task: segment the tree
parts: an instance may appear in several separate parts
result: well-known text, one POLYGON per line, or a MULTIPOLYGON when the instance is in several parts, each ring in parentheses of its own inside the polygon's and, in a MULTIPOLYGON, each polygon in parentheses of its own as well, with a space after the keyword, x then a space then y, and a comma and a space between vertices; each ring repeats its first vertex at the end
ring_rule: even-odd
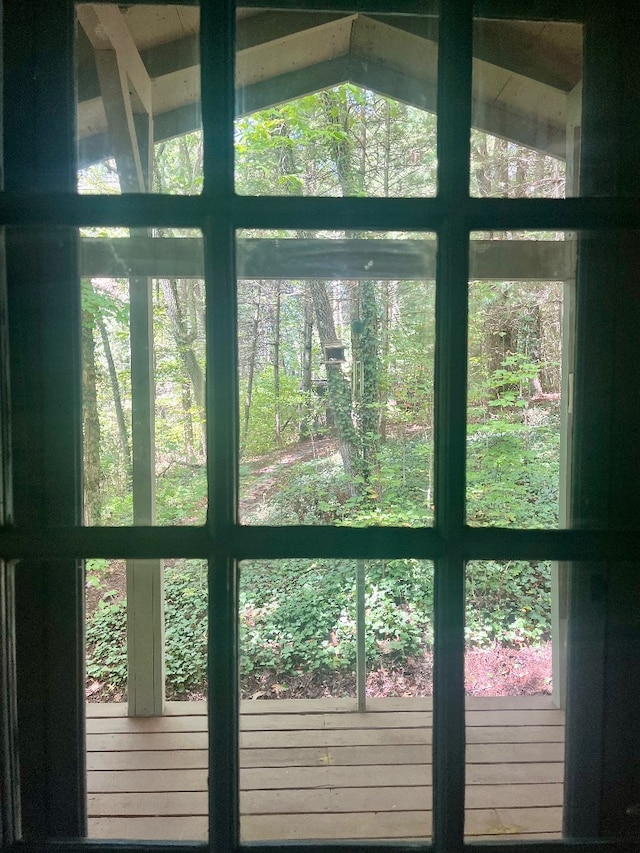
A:
MULTIPOLYGON (((200 317, 197 304, 198 298, 197 285, 190 280, 160 279, 166 312, 178 354, 194 395, 198 417, 201 450, 202 454, 206 445, 205 420, 205 400, 204 373, 196 349, 196 342, 203 337, 203 331, 200 326, 200 317)), ((190 396, 191 391, 188 389, 183 399, 187 403, 183 407, 188 432, 192 435, 190 396)))
POLYGON ((86 307, 82 312, 82 349, 83 385, 84 486, 84 504, 85 524, 90 525, 100 524, 102 511, 101 491, 100 440, 100 425, 97 400, 97 374, 94 331, 96 324, 95 314, 86 307))
MULTIPOLYGON (((321 425, 318 413, 327 408, 338 444, 352 505, 382 504, 396 489, 384 485, 394 478, 406 487, 412 448, 418 436, 425 447, 432 441, 433 372, 433 289, 430 283, 368 279, 346 280, 319 277, 307 279, 241 282, 238 301, 241 446, 244 454, 261 453, 314 434, 321 425), (329 361, 324 349, 338 339, 344 347, 345 361, 329 361)), ((347 83, 239 119, 236 126, 236 185, 239 192, 262 194, 379 196, 428 195, 435 191, 435 117, 347 83)), ((179 463, 200 465, 204 446, 204 293, 201 281, 156 280, 156 368, 158 380, 158 422, 163 472, 179 463)), ((525 360, 536 368, 525 390, 538 398, 559 393, 558 347, 548 329, 558 327, 551 290, 533 282, 508 285, 508 301, 501 295, 507 283, 486 283, 482 320, 472 315, 470 325, 470 401, 482 408, 484 421, 499 410, 487 406, 501 395, 496 379, 507 358, 517 358, 523 378, 525 360)), ((472 139, 472 191, 488 195, 556 195, 562 191, 563 171, 560 163, 516 144, 475 132, 472 139)), ((97 318, 94 327, 103 344, 98 353, 98 387, 108 375, 114 407, 107 416, 98 400, 103 448, 116 441, 123 459, 129 458, 126 404, 121 399, 122 378, 116 366, 121 345, 113 336, 114 328, 97 318)), ((202 135, 195 133, 156 145, 154 187, 157 191, 192 193, 200 189, 202 135)), ((329 240, 335 237, 373 240, 396 234, 302 231, 246 232, 246 236, 329 240)), ((193 232, 164 229, 157 236, 189 235, 193 232)))

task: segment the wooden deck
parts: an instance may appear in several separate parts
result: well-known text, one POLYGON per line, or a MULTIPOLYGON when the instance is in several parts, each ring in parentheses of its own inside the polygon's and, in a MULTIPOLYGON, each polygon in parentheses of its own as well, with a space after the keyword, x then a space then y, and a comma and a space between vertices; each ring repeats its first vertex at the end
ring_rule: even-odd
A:
MULTIPOLYGON (((431 698, 371 699, 367 714, 356 714, 354 699, 256 701, 242 702, 241 733, 241 840, 324 839, 425 839, 431 833, 431 698)), ((166 717, 129 720, 124 705, 88 704, 88 789, 89 837, 98 838, 201 840, 206 839, 207 725, 204 703, 170 703, 166 717)), ((564 714, 553 706, 549 697, 471 698, 467 700, 467 835, 475 838, 548 839, 561 835, 564 732, 564 714)))

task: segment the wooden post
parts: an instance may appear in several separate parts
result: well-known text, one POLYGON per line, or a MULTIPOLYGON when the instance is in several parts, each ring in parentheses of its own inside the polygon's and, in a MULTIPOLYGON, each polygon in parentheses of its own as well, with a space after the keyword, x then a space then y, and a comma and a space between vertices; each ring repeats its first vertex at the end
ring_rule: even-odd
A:
MULTIPOLYGON (((164 712, 164 627, 163 568, 161 560, 128 560, 127 565, 128 702, 130 716, 154 716, 164 712)), ((153 371, 153 319, 151 278, 132 278, 130 282, 130 325, 132 408, 133 513, 135 525, 151 525, 155 523, 155 436, 154 411, 155 393, 153 371)))
POLYGON ((356 563, 356 639, 357 643, 356 658, 356 672, 358 712, 366 712, 366 678, 365 605, 365 561, 358 559, 356 563))
MULTIPOLYGON (((78 8, 78 18, 95 50, 97 70, 112 150, 116 162, 122 192, 145 192, 150 190, 153 172, 153 126, 151 81, 119 10, 114 7, 87 4, 78 8), (136 122, 130 87, 143 111, 136 122)), ((127 560, 128 707, 130 716, 154 716, 164 712, 164 613, 162 560, 127 560)), ((151 278, 133 276, 130 280, 130 327, 132 406, 133 513, 135 526, 155 524, 155 429, 154 424, 155 392, 153 370, 153 312, 151 278)), ((130 229, 130 237, 149 237, 146 230, 130 229)))
MULTIPOLYGON (((164 568, 162 560, 131 560, 127 562, 128 703, 130 716, 156 716, 164 713, 165 699, 164 634, 164 568)), ((131 350, 133 510, 135 525, 152 525, 156 522, 155 501, 155 387, 153 365, 153 307, 151 278, 146 277, 130 278, 130 346, 131 350)), ((143 172, 142 190, 149 188, 152 177, 153 125, 150 117, 135 142, 146 151, 146 157, 139 157, 143 172)), ((131 229, 130 237, 148 237, 148 231, 131 229)))

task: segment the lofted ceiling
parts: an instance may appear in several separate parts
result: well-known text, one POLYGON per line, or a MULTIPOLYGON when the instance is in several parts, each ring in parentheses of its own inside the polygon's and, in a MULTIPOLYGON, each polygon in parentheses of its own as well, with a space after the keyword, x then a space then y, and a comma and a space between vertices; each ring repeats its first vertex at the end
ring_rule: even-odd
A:
MULTIPOLYGON (((236 78, 238 114, 244 114, 347 81, 428 111, 436 111, 437 21, 434 17, 390 16, 238 9, 236 78)), ((78 7, 78 126, 80 165, 86 165, 113 155, 112 142, 108 131, 104 97, 112 97, 97 71, 96 52, 112 51, 129 89, 131 111, 140 118, 151 107, 156 142, 200 127, 200 88, 198 31, 199 9, 191 6, 116 6, 83 4, 78 7)), ((567 94, 581 81, 581 28, 576 24, 481 20, 476 23, 474 59, 473 126, 560 158, 565 156, 567 94)))

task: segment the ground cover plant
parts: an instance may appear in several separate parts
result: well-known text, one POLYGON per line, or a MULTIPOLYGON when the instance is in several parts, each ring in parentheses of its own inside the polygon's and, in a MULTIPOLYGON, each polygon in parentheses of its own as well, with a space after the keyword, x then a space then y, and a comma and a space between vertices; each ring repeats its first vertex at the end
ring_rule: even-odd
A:
MULTIPOLYGON (((246 231, 239 235, 239 270, 259 247, 340 247, 349 275, 331 272, 271 278, 247 275, 238 281, 238 413, 240 456, 240 517, 244 524, 309 524, 429 526, 433 521, 435 283, 413 271, 364 279, 349 258, 369 248, 416 260, 421 270, 435 254, 434 234, 246 231)), ((552 527, 557 525, 560 429, 562 284, 538 280, 532 267, 531 279, 472 281, 469 287, 467 521, 478 526, 552 527)), ((238 192, 340 195, 430 195, 435 191, 435 117, 346 84, 238 120, 236 178, 238 192)), ((355 688, 355 567, 352 561, 307 560, 249 561, 240 566, 241 685, 246 697, 352 695, 355 688)), ((205 306, 202 280, 157 278, 152 280, 154 338, 156 511, 158 524, 201 524, 206 516, 205 394, 205 306)), ((83 355, 86 522, 93 525, 133 523, 129 282, 125 279, 83 280, 83 355)), ((475 694, 550 691, 550 564, 488 561, 467 568, 467 689, 475 694)), ((376 696, 431 692, 433 576, 429 562, 393 560, 366 563, 366 646, 369 692, 376 696)), ((198 560, 165 563, 167 694, 171 699, 206 696, 206 567, 198 560)), ((87 567, 87 690, 93 699, 122 699, 126 694, 126 587, 124 564, 90 560, 87 567)), ((563 166, 557 161, 505 141, 473 133, 473 191, 485 195, 562 194, 563 166)), ((197 133, 158 145, 155 164, 155 189, 186 193, 199 188, 202 140, 197 133)), ((562 240, 557 233, 474 233, 487 249, 491 241, 562 240)), ((114 179, 114 168, 96 165, 83 175, 87 186, 114 179)), ((154 238, 197 237, 196 233, 161 229, 154 238)), ((89 234, 95 238, 127 237, 122 231, 89 234)))
MULTIPOLYGON (((355 567, 352 561, 282 560, 245 562, 241 566, 240 610, 241 682, 243 697, 265 698, 341 695, 354 695, 356 646, 355 567)), ((550 691, 549 658, 549 564, 491 562, 471 564, 467 577, 468 688, 472 692, 536 693, 550 691)), ((433 576, 431 563, 414 560, 366 561, 366 652, 369 692, 373 695, 430 694, 433 639, 433 576)), ((206 697, 206 650, 207 596, 205 568, 196 561, 179 561, 165 568, 165 593, 167 696, 172 699, 206 697)), ((122 699, 126 694, 126 599, 111 591, 102 597, 87 624, 87 680, 92 696, 122 699)))

